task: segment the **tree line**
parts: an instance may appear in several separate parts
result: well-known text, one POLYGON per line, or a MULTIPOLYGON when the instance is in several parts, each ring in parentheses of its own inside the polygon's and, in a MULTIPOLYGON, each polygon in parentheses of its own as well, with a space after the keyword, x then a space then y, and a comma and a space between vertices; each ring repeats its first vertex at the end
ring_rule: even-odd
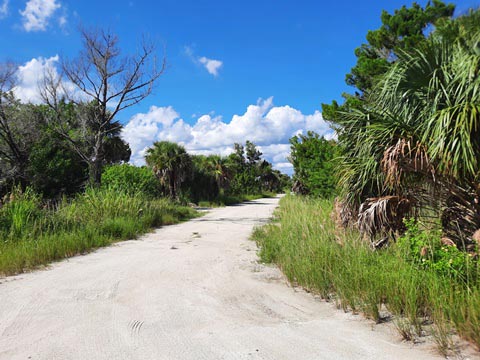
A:
POLYGON ((138 167, 126 163, 109 165, 104 170, 102 177, 102 187, 133 195, 140 193, 150 198, 164 197, 184 203, 193 202, 227 203, 236 202, 246 195, 262 195, 281 192, 290 187, 290 177, 271 167, 270 163, 261 157, 262 153, 258 150, 255 144, 247 140, 245 146, 235 143, 233 153, 227 156, 214 155, 201 155, 189 154, 182 145, 168 141, 157 141, 146 152, 145 158, 147 166, 138 167))
POLYGON ((155 142, 152 147, 147 150, 145 158, 147 163, 159 181, 161 193, 172 198, 182 197, 197 203, 202 200, 213 201, 221 196, 236 195, 253 195, 268 192, 281 192, 289 183, 289 177, 272 167, 271 163, 262 158, 262 154, 257 148, 255 144, 247 140, 245 146, 238 143, 234 143, 234 152, 228 156, 212 155, 194 155, 188 154, 184 147, 178 144, 166 141, 155 142))

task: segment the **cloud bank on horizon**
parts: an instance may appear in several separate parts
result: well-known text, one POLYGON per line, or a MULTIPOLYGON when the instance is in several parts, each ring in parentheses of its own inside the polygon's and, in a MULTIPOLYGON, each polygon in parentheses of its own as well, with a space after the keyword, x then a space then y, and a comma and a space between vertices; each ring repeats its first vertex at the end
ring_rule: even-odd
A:
POLYGON ((290 153, 290 147, 289 140, 292 136, 310 131, 314 131, 328 138, 334 138, 334 133, 318 110, 307 116, 300 111, 289 106, 274 106, 272 97, 265 99, 259 99, 255 105, 249 105, 243 115, 234 115, 229 123, 223 121, 222 116, 204 115, 199 117, 194 124, 188 124, 180 116, 172 106, 162 107, 152 106, 147 113, 140 113, 133 116, 123 129, 122 136, 130 145, 132 151, 131 162, 139 166, 145 164, 144 157, 146 151, 156 141, 170 141, 183 144, 189 153, 206 155, 211 154, 227 155, 232 152, 234 143, 244 143, 249 140, 255 143, 268 161, 272 162, 274 167, 286 173, 292 173, 292 167, 287 158, 290 153))

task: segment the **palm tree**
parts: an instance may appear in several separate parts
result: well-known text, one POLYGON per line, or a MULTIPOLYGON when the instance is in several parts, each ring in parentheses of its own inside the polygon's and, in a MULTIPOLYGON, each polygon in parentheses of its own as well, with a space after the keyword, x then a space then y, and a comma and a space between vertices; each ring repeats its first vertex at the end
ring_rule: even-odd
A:
POLYGON ((477 24, 474 32, 471 27, 479 22, 470 22, 470 31, 457 30, 460 35, 455 42, 441 32, 433 35, 413 52, 400 54, 395 63, 370 94, 366 94, 363 109, 350 112, 339 121, 339 137, 344 149, 343 184, 347 201, 352 207, 360 211, 360 228, 376 229, 398 223, 398 219, 390 218, 406 215, 396 207, 387 206, 389 202, 407 204, 422 209, 428 206, 441 209, 444 234, 464 248, 472 242, 472 235, 480 226, 480 47, 480 32, 477 24))
POLYGON ((169 192, 169 196, 173 199, 177 198, 180 185, 186 178, 191 167, 191 159, 184 147, 175 143, 167 141, 161 141, 159 142, 155 142, 152 147, 147 150, 145 158, 148 166, 151 167, 155 174, 159 179, 161 183, 164 187, 168 187, 169 192))
POLYGON ((429 202, 442 209, 441 217, 444 234, 455 242, 460 248, 465 248, 474 243, 472 236, 480 227, 480 69, 480 32, 477 25, 476 31, 465 32, 459 31, 462 36, 452 43, 451 39, 435 35, 414 53, 404 54, 384 80, 382 89, 376 94, 380 107, 394 112, 403 119, 413 119, 415 136, 398 139, 409 146, 402 151, 391 148, 386 153, 385 171, 388 178, 400 184, 408 176, 414 174, 422 181, 430 183, 430 190, 436 190, 435 194, 430 193, 429 202))
POLYGON ((228 188, 231 178, 232 174, 231 167, 226 158, 219 155, 211 155, 206 158, 206 166, 209 171, 214 177, 217 184, 219 190, 222 189, 224 190, 228 188))

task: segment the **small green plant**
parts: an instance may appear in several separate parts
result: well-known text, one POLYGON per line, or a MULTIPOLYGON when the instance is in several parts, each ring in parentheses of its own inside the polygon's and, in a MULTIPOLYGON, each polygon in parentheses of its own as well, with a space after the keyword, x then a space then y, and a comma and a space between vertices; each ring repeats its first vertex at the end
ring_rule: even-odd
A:
POLYGON ((431 269, 441 275, 454 278, 459 281, 466 282, 473 280, 477 275, 477 264, 472 255, 458 249, 454 244, 441 241, 441 235, 439 230, 421 230, 418 222, 413 219, 405 219, 404 222, 408 231, 398 240, 398 246, 401 251, 408 261, 412 262, 421 268, 426 269, 431 269))

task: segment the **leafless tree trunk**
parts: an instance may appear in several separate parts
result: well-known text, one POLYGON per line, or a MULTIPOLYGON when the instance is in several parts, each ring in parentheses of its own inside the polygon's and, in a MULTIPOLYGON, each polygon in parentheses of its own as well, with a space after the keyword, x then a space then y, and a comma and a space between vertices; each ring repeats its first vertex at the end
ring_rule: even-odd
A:
POLYGON ((118 132, 122 125, 114 119, 119 112, 140 102, 150 94, 156 81, 162 74, 165 69, 165 58, 158 66, 155 54, 155 47, 143 41, 137 53, 131 56, 122 56, 119 49, 117 36, 108 31, 101 30, 91 31, 82 29, 83 48, 78 57, 72 60, 62 60, 63 79, 47 73, 41 90, 42 96, 46 103, 53 109, 57 115, 55 119, 58 131, 72 146, 75 150, 89 165, 91 183, 99 186, 105 158, 105 140, 109 134, 118 132), (85 143, 81 144, 81 140, 73 138, 66 127, 60 98, 62 97, 78 105, 77 110, 86 109, 86 113, 76 115, 79 120, 85 135, 90 137, 89 144, 86 148, 85 143))

